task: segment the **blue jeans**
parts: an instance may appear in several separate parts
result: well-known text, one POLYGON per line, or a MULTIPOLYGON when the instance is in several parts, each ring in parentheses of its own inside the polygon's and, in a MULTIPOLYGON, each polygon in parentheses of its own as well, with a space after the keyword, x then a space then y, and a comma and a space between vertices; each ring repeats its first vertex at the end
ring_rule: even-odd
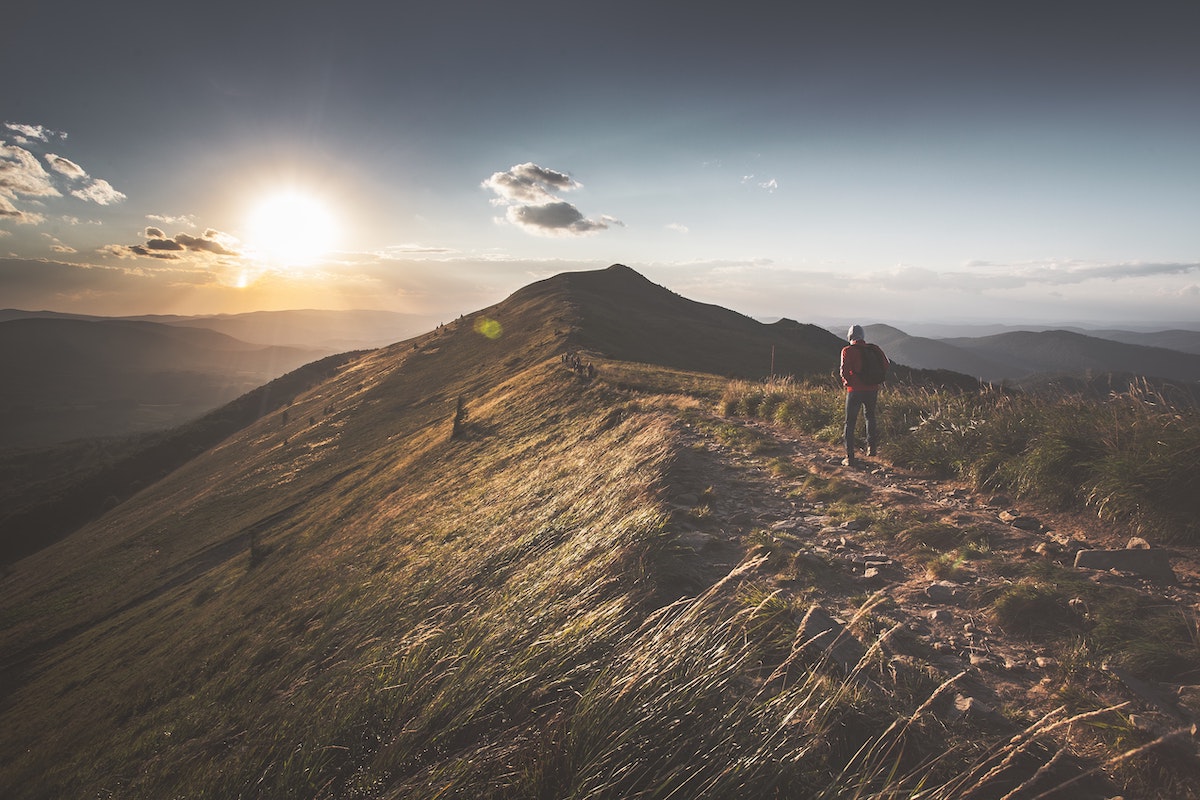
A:
POLYGON ((869 448, 874 451, 878 442, 878 434, 876 420, 876 410, 878 395, 878 390, 861 390, 846 392, 844 439, 847 457, 853 459, 855 451, 855 429, 860 408, 864 411, 866 425, 866 435, 869 448))

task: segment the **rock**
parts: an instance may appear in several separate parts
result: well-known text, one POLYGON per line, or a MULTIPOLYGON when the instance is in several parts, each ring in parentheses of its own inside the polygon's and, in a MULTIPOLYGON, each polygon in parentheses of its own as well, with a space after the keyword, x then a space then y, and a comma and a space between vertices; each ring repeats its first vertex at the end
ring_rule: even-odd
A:
POLYGON ((796 638, 809 646, 823 649, 831 661, 845 674, 851 673, 866 654, 866 648, 819 604, 812 604, 801 623, 796 638))
POLYGON ((1034 517, 1020 515, 1012 511, 1003 511, 998 515, 1001 520, 1018 529, 1034 532, 1040 532, 1044 529, 1042 523, 1034 517))
POLYGON ((677 540, 680 545, 698 551, 702 550, 710 545, 714 542, 716 537, 699 531, 689 530, 681 533, 677 536, 677 540))
POLYGON ((843 522, 840 526, 840 529, 852 531, 864 531, 868 529, 869 525, 869 521, 864 519, 854 519, 843 522))
POLYGON ((1142 549, 1147 550, 1151 549, 1151 546, 1147 540, 1141 537, 1132 537, 1127 544, 1126 549, 1142 549))
POLYGON ((949 718, 955 720, 962 719, 977 725, 995 728, 1006 727, 1009 723, 1004 717, 988 705, 974 697, 961 694, 955 696, 953 704, 948 713, 949 718))
POLYGON ((1136 729, 1140 731, 1152 734, 1156 734, 1160 727, 1152 718, 1147 715, 1141 714, 1129 714, 1128 719, 1129 723, 1136 729))
POLYGON ((1167 552, 1160 548, 1145 549, 1103 550, 1081 550, 1076 553, 1074 565, 1078 569, 1113 570, 1135 574, 1149 579, 1157 583, 1174 584, 1176 580, 1167 552))
POLYGON ((879 579, 881 576, 880 570, 874 567, 869 567, 864 570, 863 577, 865 580, 872 581, 879 579))
POLYGON ((941 624, 952 624, 954 620, 954 613, 947 609, 938 609, 930 612, 929 617, 930 621, 941 624))
POLYGON ((1052 669, 1057 667, 1059 663, 1055 658, 1038 656, 1035 661, 1039 669, 1052 669))
POLYGON ((936 581, 925 589, 926 595, 931 602, 945 604, 958 604, 965 599, 966 593, 961 587, 951 581, 936 581))
POLYGON ((693 493, 685 493, 676 497, 675 502, 683 506, 690 507, 695 507, 699 502, 699 496, 693 493))

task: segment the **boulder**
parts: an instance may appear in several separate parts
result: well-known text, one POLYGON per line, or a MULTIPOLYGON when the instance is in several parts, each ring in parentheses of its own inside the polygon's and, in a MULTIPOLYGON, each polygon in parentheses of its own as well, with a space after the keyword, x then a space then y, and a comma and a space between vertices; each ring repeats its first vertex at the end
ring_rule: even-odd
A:
POLYGON ((1076 553, 1074 565, 1078 569, 1113 570, 1135 574, 1159 583, 1174 584, 1176 580, 1167 552, 1160 548, 1143 549, 1103 550, 1081 550, 1076 553))
POLYGON ((812 604, 801 623, 797 638, 808 646, 823 649, 831 661, 845 674, 851 673, 866 654, 866 648, 840 623, 836 620, 819 604, 812 604))

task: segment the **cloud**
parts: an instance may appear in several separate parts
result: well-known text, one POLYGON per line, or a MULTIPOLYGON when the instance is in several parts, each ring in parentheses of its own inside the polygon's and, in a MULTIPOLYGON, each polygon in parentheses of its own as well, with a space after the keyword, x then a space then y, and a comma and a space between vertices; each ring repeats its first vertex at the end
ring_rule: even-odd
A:
POLYGON ((671 223, 664 226, 669 230, 682 234, 686 234, 690 232, 688 227, 680 223, 671 223))
POLYGON ((571 191, 583 185, 564 173, 528 162, 516 165, 503 172, 497 172, 481 183, 482 187, 497 193, 492 204, 507 207, 505 219, 529 233, 541 235, 589 235, 622 223, 611 216, 603 215, 597 220, 588 219, 572 204, 560 198, 556 193, 571 191))
POLYGON ((100 179, 94 179, 83 188, 70 191, 71 195, 83 200, 94 202, 100 205, 110 205, 124 200, 126 196, 110 185, 107 181, 100 179))
POLYGON ((101 249, 102 253, 120 258, 148 257, 163 260, 177 260, 186 252, 222 256, 236 257, 241 255, 236 246, 236 238, 211 228, 206 229, 203 235, 199 237, 180 232, 173 237, 167 237, 162 229, 150 226, 145 229, 146 240, 142 243, 131 245, 112 244, 101 249))
POLYGON ((65 157, 54 153, 47 153, 43 156, 50 171, 43 167, 37 156, 27 147, 56 138, 65 140, 67 134, 49 130, 40 126, 6 123, 4 127, 15 134, 16 145, 0 140, 0 218, 12 219, 20 224, 39 224, 45 220, 44 216, 21 206, 30 198, 62 197, 61 184, 75 198, 101 205, 109 205, 124 200, 125 196, 105 180, 92 178, 80 165, 65 157))
POLYGON ((535 233, 564 233, 584 235, 609 228, 607 218, 597 221, 586 219, 576 207, 564 201, 557 201, 538 205, 521 205, 508 207, 506 214, 508 220, 519 227, 535 233))
POLYGON ((21 147, 0 142, 0 197, 8 200, 11 211, 16 211, 15 202, 21 197, 57 197, 62 195, 53 184, 51 175, 44 169, 34 154, 21 147))
POLYGON ((27 144, 33 141, 48 141, 52 138, 67 139, 67 133, 52 130, 39 125, 32 125, 16 123, 5 123, 5 127, 16 134, 16 140, 23 144, 27 144))
POLYGON ((768 193, 773 193, 780 187, 776 178, 760 179, 755 174, 748 174, 743 176, 742 181, 743 184, 753 184, 768 193))
POLYGON ((150 214, 146 216, 146 219, 166 225, 185 225, 189 227, 195 227, 196 223, 194 217, 190 215, 176 215, 178 216, 150 214))
POLYGON ((45 157, 47 163, 51 169, 71 181, 85 183, 83 187, 71 190, 70 194, 82 200, 94 202, 100 205, 109 205, 125 199, 125 195, 113 188, 107 181, 100 179, 92 179, 84 169, 74 162, 64 157, 49 152, 45 157))
POLYGON ((498 203, 518 203, 538 205, 559 200, 550 190, 569 191, 583 186, 566 174, 542 167, 530 162, 514 166, 505 172, 497 172, 483 182, 483 186, 496 192, 499 196, 498 203))
POLYGON ((62 175, 74 180, 85 179, 88 177, 86 172, 77 164, 63 157, 53 154, 47 154, 45 158, 50 168, 62 175))

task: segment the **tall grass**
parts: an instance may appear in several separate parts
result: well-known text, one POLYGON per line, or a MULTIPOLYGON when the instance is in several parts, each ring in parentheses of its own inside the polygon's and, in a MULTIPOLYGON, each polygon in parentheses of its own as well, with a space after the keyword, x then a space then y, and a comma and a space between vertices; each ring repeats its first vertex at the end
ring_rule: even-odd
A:
MULTIPOLYGON (((1173 404, 1144 385, 1100 400, 1077 395, 1025 394, 986 388, 974 393, 917 386, 890 385, 881 392, 879 418, 883 451, 896 464, 964 480, 981 489, 1032 499, 1062 509, 1088 509, 1103 519, 1121 523, 1165 541, 1200 542, 1200 518, 1196 499, 1200 492, 1200 409, 1173 404)), ((719 401, 722 413, 771 419, 835 443, 842 437, 843 395, 827 382, 770 381, 766 383, 732 382, 719 401)))

